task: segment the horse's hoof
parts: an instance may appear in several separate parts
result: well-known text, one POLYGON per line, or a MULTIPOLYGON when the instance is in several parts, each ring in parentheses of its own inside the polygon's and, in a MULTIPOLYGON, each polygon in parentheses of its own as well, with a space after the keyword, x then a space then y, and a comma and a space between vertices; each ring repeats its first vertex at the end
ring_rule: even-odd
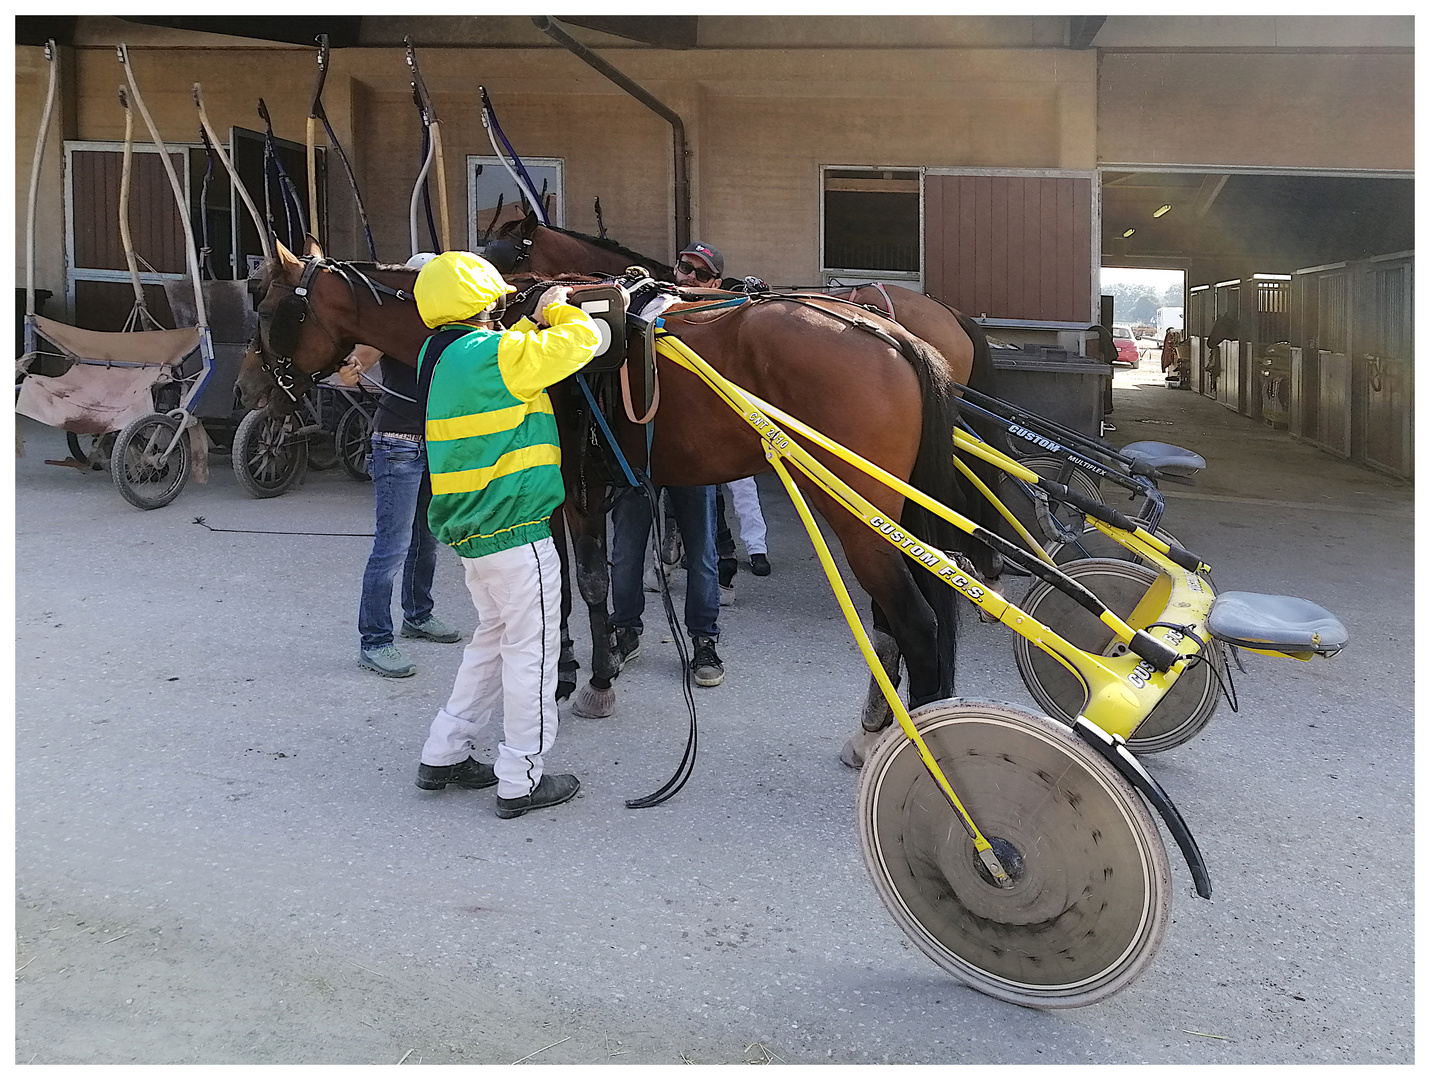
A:
POLYGON ((589 682, 581 687, 572 702, 571 708, 572 714, 585 718, 603 718, 611 716, 614 711, 616 696, 614 688, 610 686, 604 690, 594 689, 589 682))
POLYGON ((883 731, 870 732, 862 728, 847 740, 840 754, 840 761, 851 768, 861 768, 872 751, 875 744, 883 735, 883 731))

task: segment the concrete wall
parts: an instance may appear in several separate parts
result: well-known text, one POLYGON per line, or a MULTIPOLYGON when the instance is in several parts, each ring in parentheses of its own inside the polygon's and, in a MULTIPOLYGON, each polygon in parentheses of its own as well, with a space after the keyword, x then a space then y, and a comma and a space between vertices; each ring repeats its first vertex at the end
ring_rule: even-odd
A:
POLYGON ((1099 63, 1098 155, 1101 162, 1279 167, 1305 169, 1414 169, 1414 53, 1405 52, 1286 53, 1246 52, 1222 53, 1104 52, 1099 63))

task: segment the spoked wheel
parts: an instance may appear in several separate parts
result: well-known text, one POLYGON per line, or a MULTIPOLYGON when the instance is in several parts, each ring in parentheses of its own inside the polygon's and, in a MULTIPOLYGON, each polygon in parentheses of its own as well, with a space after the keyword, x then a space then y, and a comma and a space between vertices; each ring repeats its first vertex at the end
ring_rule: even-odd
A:
POLYGON ((1014 880, 1010 889, 996 886, 910 740, 895 725, 877 745, 861 772, 858 806, 862 853, 877 893, 904 933, 935 963, 985 995, 1037 1009, 1092 1005, 1127 986, 1150 964, 1163 938, 1170 915, 1170 874, 1166 852, 1156 826, 1135 790, 1094 751, 1053 720, 1006 705, 953 700, 933 703, 913 714, 914 723, 952 786, 1014 880))
POLYGON ((179 422, 164 414, 154 413, 139 418, 126 425, 115 441, 111 459, 111 470, 114 483, 124 498, 134 506, 147 510, 161 507, 173 501, 187 482, 191 468, 191 452, 188 436, 180 437, 172 452, 164 456, 179 429, 179 422))
MULTIPOLYGON (((1186 743, 1206 726, 1218 705, 1218 688, 1210 657, 1207 662, 1189 667, 1126 742, 1135 754, 1158 752, 1186 743)), ((1154 616, 1131 618, 1141 600, 1159 579, 1159 572, 1144 565, 1118 559, 1088 559, 1066 563, 1060 569, 1083 585, 1135 629, 1142 629, 1154 616)), ((1037 582, 1019 607, 1074 645, 1094 655, 1118 655, 1126 649, 1107 626, 1071 598, 1047 583, 1037 582)), ((1053 718, 1070 725, 1087 703, 1083 685, 1057 660, 1019 634, 1014 639, 1015 665, 1034 700, 1053 718)))
POLYGON ((98 435, 90 435, 82 437, 73 432, 66 431, 67 444, 71 455, 76 461, 89 465, 93 471, 100 471, 108 465, 118 433, 108 432, 98 435), (84 449, 87 442, 88 450, 84 449))
POLYGON ((354 404, 345 412, 338 425, 335 442, 340 461, 348 473, 355 479, 361 481, 370 480, 369 464, 371 453, 372 416, 362 405, 354 404))
MULTIPOLYGON (((1054 538, 1039 522, 1034 501, 1014 479, 1001 474, 997 495, 1003 503, 1046 550, 1054 538)), ((1057 457, 1035 455, 1021 460, 1020 464, 1043 477, 1058 480, 1065 463, 1057 457)), ((1074 468, 1066 483, 1070 489, 1091 499, 1100 500, 1100 492, 1096 478, 1083 470, 1074 468)), ((1051 514, 1065 527, 1080 534, 1086 525, 1083 514, 1064 504, 1051 504, 1051 514)), ((1022 546, 1022 542, 1004 522, 1005 535, 1022 546)))
POLYGON ((307 470, 308 450, 306 441, 292 436, 298 425, 297 415, 277 416, 266 410, 253 410, 241 421, 234 438, 232 465, 241 486, 254 498, 270 498, 282 495, 293 487, 307 470))
MULTIPOLYGON (((1086 523, 1077 543, 1066 544, 1056 541, 1050 541, 1044 544, 1045 549, 1059 567, 1073 561, 1091 558, 1106 559, 1121 559, 1142 564, 1141 557, 1097 529, 1092 524, 1086 523)), ((1180 541, 1172 534, 1163 529, 1159 528, 1151 531, 1157 538, 1169 543, 1181 546, 1180 541)), ((1145 528, 1145 522, 1137 522, 1145 528)))

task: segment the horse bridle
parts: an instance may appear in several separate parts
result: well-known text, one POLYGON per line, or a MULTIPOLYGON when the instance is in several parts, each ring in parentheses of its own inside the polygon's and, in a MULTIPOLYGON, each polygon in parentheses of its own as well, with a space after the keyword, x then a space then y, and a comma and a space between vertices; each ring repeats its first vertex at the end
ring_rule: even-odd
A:
POLYGON ((392 288, 371 278, 353 265, 311 256, 303 258, 304 268, 296 287, 277 280, 270 282, 269 288, 280 286, 291 290, 292 294, 279 301, 267 319, 267 345, 265 349, 262 333, 264 318, 260 313, 260 330, 256 342, 261 367, 294 404, 299 400, 298 385, 305 376, 312 384, 341 364, 343 351, 338 338, 312 309, 309 298, 313 281, 318 273, 325 270, 339 274, 353 288, 353 275, 366 285, 379 305, 383 304, 382 295, 386 294, 402 301, 415 300, 412 293, 392 288), (340 355, 315 372, 305 372, 293 362, 292 355, 296 350, 303 325, 310 316, 329 338, 340 355))

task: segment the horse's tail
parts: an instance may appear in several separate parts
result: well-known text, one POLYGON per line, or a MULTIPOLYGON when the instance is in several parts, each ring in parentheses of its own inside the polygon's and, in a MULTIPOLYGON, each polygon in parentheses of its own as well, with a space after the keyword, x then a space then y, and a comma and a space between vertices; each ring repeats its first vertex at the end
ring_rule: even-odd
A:
MULTIPOLYGON (((997 397, 997 376, 986 336, 981 326, 961 312, 953 311, 954 315, 974 345, 974 357, 968 387, 990 397, 997 397)), ((1004 535, 1007 528, 1001 513, 960 473, 960 482, 968 497, 968 505, 972 508, 969 516, 988 531, 1004 535)), ((1009 435, 1005 427, 975 415, 966 415, 965 419, 982 440, 1007 456, 1014 456, 1009 435)), ((964 455, 962 459, 989 490, 997 492, 1002 475, 1001 470, 974 455, 964 455)), ((983 559, 978 568, 988 576, 997 577, 1001 561, 991 549, 979 542, 976 549, 983 559)))
MULTIPOLYGON (((900 350, 918 376, 922 401, 921 438, 909 484, 963 514, 967 499, 950 453, 957 414, 956 397, 945 359, 934 347, 900 328, 900 350)), ((955 592, 911 559, 911 569, 916 584, 937 618, 940 697, 953 695, 956 653, 957 609, 955 592)), ((966 534, 912 500, 905 500, 901 522, 914 534, 944 550, 965 550, 966 534)))

